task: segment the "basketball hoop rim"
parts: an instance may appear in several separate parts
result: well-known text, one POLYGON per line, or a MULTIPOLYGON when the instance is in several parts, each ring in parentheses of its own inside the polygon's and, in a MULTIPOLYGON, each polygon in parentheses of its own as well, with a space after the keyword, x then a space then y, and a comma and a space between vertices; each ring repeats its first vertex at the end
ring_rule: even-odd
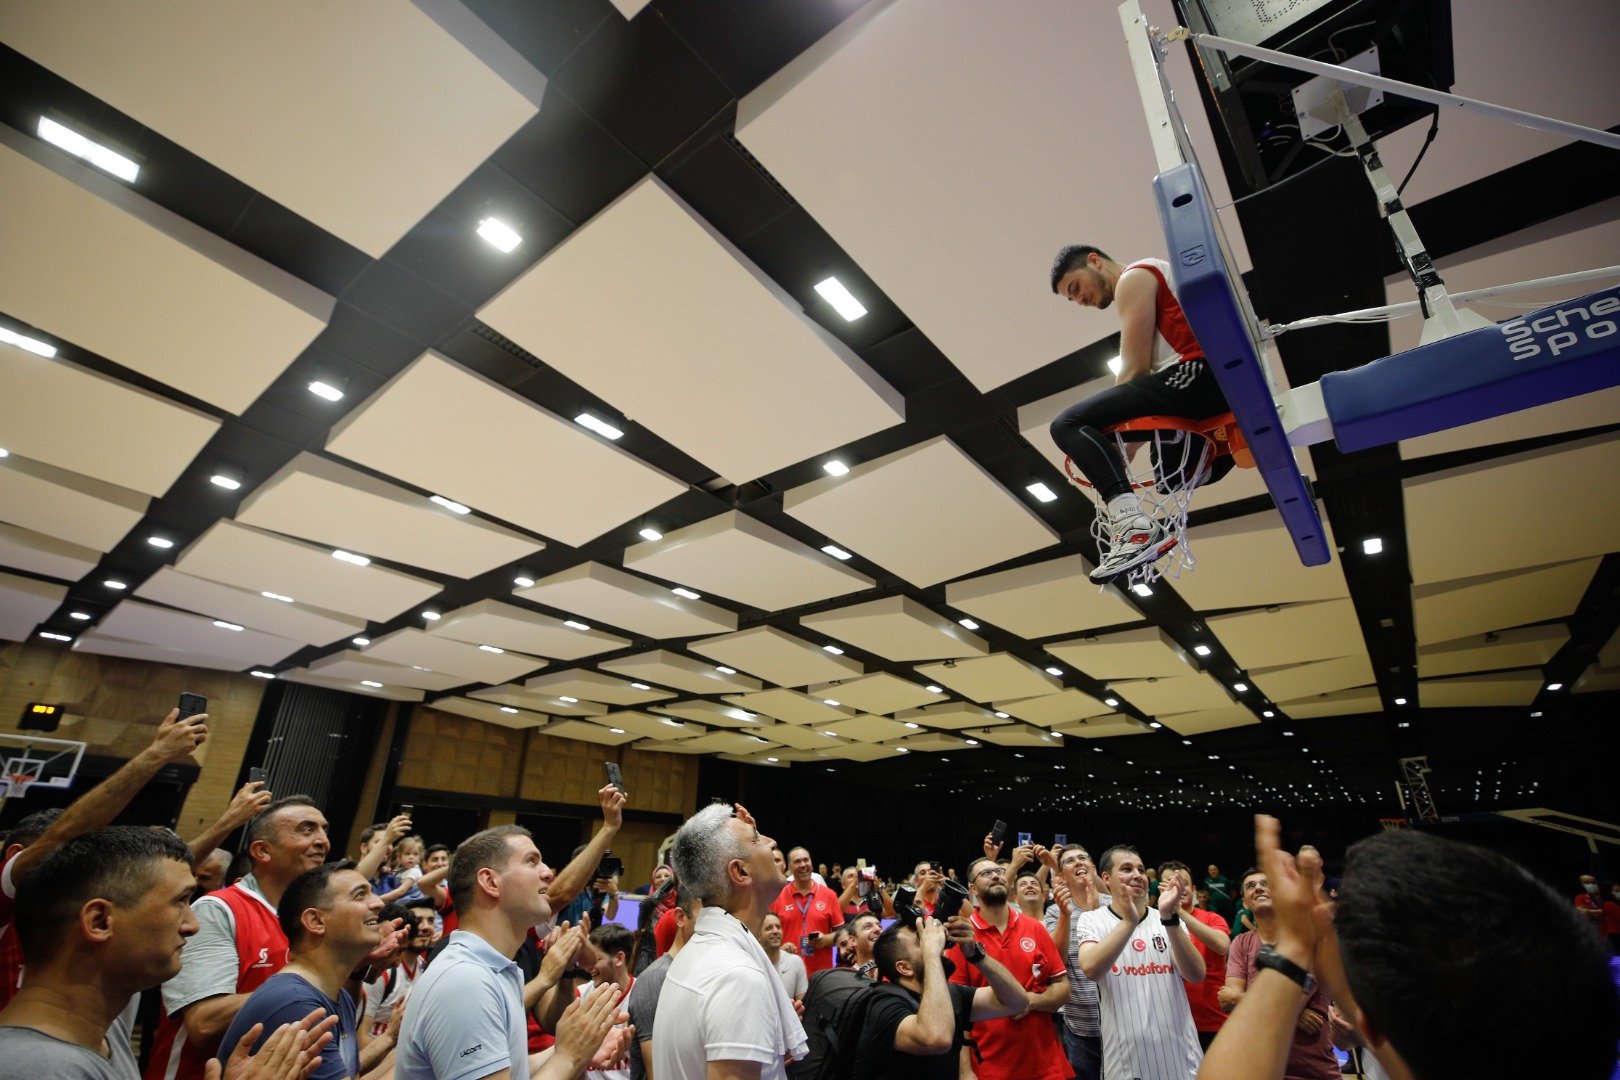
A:
MULTIPOLYGON (((1099 429, 1104 435, 1116 435, 1122 432, 1137 432, 1176 431, 1202 437, 1210 446, 1211 460, 1231 454, 1235 446, 1243 446, 1241 432, 1237 425, 1234 414, 1228 412, 1203 419, 1158 415, 1151 415, 1133 418, 1099 429)), ((1094 485, 1084 478, 1073 465, 1072 458, 1065 457, 1064 473, 1073 483, 1088 490, 1095 490, 1094 485)), ((1152 481, 1131 483, 1132 490, 1141 490, 1155 486, 1152 481)))

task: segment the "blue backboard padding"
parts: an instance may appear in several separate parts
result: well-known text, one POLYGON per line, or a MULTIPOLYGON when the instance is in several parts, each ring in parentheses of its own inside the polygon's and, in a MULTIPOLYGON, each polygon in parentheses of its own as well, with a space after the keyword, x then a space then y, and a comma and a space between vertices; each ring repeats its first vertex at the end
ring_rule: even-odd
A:
POLYGON ((1266 484, 1304 565, 1324 565, 1331 559, 1325 533, 1310 487, 1297 466, 1275 406, 1262 363, 1261 352, 1228 271, 1207 189, 1195 165, 1185 164, 1160 173, 1153 185, 1168 250, 1177 298, 1242 431, 1266 484))
POLYGON ((1483 328, 1427 344, 1350 370, 1330 373, 1321 379, 1321 389, 1337 446, 1344 451, 1360 450, 1455 427, 1620 384, 1620 288, 1616 286, 1536 311, 1494 327, 1483 328))

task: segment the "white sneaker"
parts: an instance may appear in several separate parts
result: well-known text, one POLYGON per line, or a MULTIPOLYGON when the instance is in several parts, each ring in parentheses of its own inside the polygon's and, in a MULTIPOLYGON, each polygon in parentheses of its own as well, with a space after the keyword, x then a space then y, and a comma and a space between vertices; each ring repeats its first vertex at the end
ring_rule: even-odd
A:
POLYGON ((1109 550, 1089 576, 1094 581, 1106 581, 1145 563, 1155 561, 1176 544, 1177 538, 1173 532, 1166 534, 1150 518, 1139 516, 1111 526, 1112 543, 1109 550))

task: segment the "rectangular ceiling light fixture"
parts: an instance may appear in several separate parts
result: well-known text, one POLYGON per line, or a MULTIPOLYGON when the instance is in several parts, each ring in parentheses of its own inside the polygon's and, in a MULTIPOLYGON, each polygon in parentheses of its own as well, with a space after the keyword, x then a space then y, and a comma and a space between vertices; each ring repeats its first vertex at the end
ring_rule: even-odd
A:
POLYGON ((1049 503, 1057 500, 1058 496, 1045 482, 1035 482, 1026 487, 1027 491, 1043 503, 1049 503))
POLYGON ((855 321, 866 314, 867 310, 836 277, 828 277, 814 286, 816 292, 825 300, 847 321, 855 321))
POLYGON ((133 183, 139 175, 140 167, 136 162, 43 115, 38 124, 38 136, 44 140, 128 183, 133 183))
POLYGON ((1381 553, 1383 549, 1383 540, 1379 537, 1368 537, 1363 540, 1362 546, 1364 554, 1369 555, 1375 555, 1381 553))
POLYGON ((674 594, 690 600, 701 600, 701 594, 681 586, 678 586, 671 589, 674 594))
POLYGON ((217 472, 210 476, 210 482, 216 486, 226 490, 236 490, 241 488, 242 483, 240 479, 221 472, 217 472))
POLYGON ((470 507, 437 494, 429 495, 431 501, 459 515, 465 515, 470 514, 470 507))
POLYGON ((261 596, 266 598, 285 603, 293 603, 294 601, 292 597, 269 591, 261 591, 261 596))
POLYGON ((371 560, 367 557, 348 552, 340 549, 332 551, 332 557, 345 562, 360 566, 368 566, 371 560))
POLYGON ((341 400, 344 396, 344 391, 333 383, 323 379, 315 379, 308 384, 308 391, 328 401, 335 402, 341 400))
POLYGON ((212 624, 216 627, 236 632, 241 632, 245 628, 241 625, 222 620, 214 620, 212 624))
POLYGON ((486 217, 480 221, 477 227, 477 234, 494 247, 504 253, 509 253, 522 243, 522 237, 513 229, 495 217, 486 217))
POLYGON ((851 553, 833 544, 824 545, 821 549, 824 553, 845 562, 853 557, 851 553))
POLYGON ((650 527, 644 527, 637 532, 642 538, 648 541, 662 540, 663 534, 650 527))
POLYGON ((583 412, 574 418, 577 424, 597 433, 610 440, 617 440, 622 437, 624 431, 587 412, 583 412))
POLYGON ((4 343, 45 358, 55 358, 57 351, 55 347, 43 341, 29 337, 0 326, 0 343, 4 343))

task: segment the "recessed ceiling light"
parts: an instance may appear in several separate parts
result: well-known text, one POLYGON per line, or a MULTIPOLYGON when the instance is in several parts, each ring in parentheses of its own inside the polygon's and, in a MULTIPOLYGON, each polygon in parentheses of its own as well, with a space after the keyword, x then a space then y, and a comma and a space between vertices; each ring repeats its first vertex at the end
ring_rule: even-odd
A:
POLYGON ((842 703, 834 699, 822 699, 824 704, 835 707, 840 707, 842 703))
POLYGON ((612 727, 608 730, 612 733, 621 735, 626 734, 626 730, 621 728, 616 727, 612 727))
POLYGON ((579 631, 588 631, 591 629, 589 625, 576 620, 565 620, 563 625, 569 628, 579 631))
POLYGON ((380 688, 384 685, 380 682, 372 680, 361 680, 361 685, 373 688, 380 688))
POLYGON ((1193 745, 1192 744, 1191 740, 1183 738, 1182 741, 1183 745, 1189 746, 1193 745))
POLYGON ((1557 691, 1562 689, 1564 684, 1560 682, 1555 682, 1547 684, 1546 689, 1549 691, 1557 691))
POLYGON ((957 621, 962 627, 971 631, 979 629, 981 625, 971 618, 962 618, 957 621))
POLYGON ((103 583, 104 587, 115 590, 123 590, 127 589, 127 583, 114 579, 106 579, 103 583))
POLYGON ((678 586, 671 589, 674 594, 690 600, 701 600, 701 594, 681 586, 678 586))
POLYGON ((1047 673, 1056 677, 1060 677, 1064 675, 1064 671, 1062 669, 1055 666, 1049 666, 1044 669, 1047 673))
POLYGON ((1398 706, 1403 706, 1408 703, 1406 697, 1398 697, 1393 699, 1393 703, 1398 706))
POLYGON ((624 431, 587 412, 582 412, 574 418, 577 424, 595 432, 610 440, 617 440, 622 437, 624 431))
POLYGON ((425 666, 417 665, 411 665, 414 670, 426 672, 431 672, 431 669, 425 666))
POLYGON ((1277 714, 1272 710, 1264 710, 1261 715, 1265 718, 1273 718, 1277 714))
POLYGON ((1118 707, 1120 704, 1120 699, 1111 696, 1104 699, 1104 704, 1110 707, 1118 707))
POLYGON ((826 301, 847 321, 855 321, 866 314, 867 310, 836 277, 831 276, 815 284, 814 289, 826 301))
POLYGON ((840 560, 848 560, 852 558, 851 553, 835 545, 829 544, 820 548, 823 552, 840 560))
POLYGON ((909 729, 917 730, 920 729, 920 725, 914 722, 904 722, 904 726, 909 729))
POLYGON ((1383 549, 1383 542, 1381 537, 1366 537, 1362 542, 1362 549, 1364 554, 1369 555, 1375 555, 1381 553, 1383 549))
POLYGON ((1208 757, 1209 760, 1219 760, 1219 755, 1213 754, 1209 754, 1208 757))
POLYGON ((841 461, 835 459, 825 462, 823 465, 824 470, 829 474, 833 476, 842 476, 848 474, 850 470, 848 466, 841 461))
POLYGON ((648 684, 641 682, 631 682, 631 687, 638 690, 645 691, 649 691, 653 688, 648 684))
POLYGON ((1194 653, 1202 658, 1211 655, 1212 651, 1209 646, 1202 644, 1198 644, 1193 647, 1194 653))
POLYGON ((1283 736, 1287 737, 1291 737, 1294 735, 1294 731, 1286 730, 1282 732, 1283 736))
POLYGON ((941 686, 930 684, 923 689, 931 693, 938 694, 942 694, 945 692, 941 686))
POLYGON ((479 221, 476 231, 479 236, 503 253, 509 253, 522 243, 522 237, 515 230, 505 223, 494 217, 486 217, 479 221))
POLYGON ((224 473, 214 473, 210 478, 210 482, 216 486, 226 490, 238 490, 242 485, 241 480, 224 473))
POLYGON ((174 541, 164 537, 153 535, 147 538, 148 544, 161 549, 171 549, 174 545, 174 541))
POLYGON ((243 631, 244 626, 223 620, 214 620, 212 624, 216 627, 232 631, 239 632, 243 631))
POLYGON ((828 730, 823 729, 821 732, 823 735, 831 737, 837 737, 835 732, 828 730))
POLYGON ((779 758, 772 756, 774 757, 767 757, 766 759, 768 763, 775 763, 779 762, 779 758))
POLYGON ((896 750, 897 753, 904 754, 909 753, 909 749, 904 747, 897 747, 896 750))
POLYGON ((1241 682, 1232 683, 1232 689, 1238 693, 1244 693, 1248 691, 1250 687, 1245 683, 1241 682))
POLYGON ((54 632, 46 631, 40 631, 39 636, 46 639, 63 642, 68 642, 73 640, 71 636, 54 632))
POLYGON ((465 515, 470 514, 470 507, 438 494, 433 494, 428 497, 433 502, 459 515, 465 515))
POLYGON ((486 644, 482 644, 477 647, 482 651, 499 655, 506 651, 502 648, 486 644))
POLYGON ((337 402, 344 397, 344 390, 325 379, 311 380, 307 387, 310 392, 330 402, 337 402))
POLYGON ((1130 587, 1130 591, 1141 597, 1150 597, 1153 593, 1151 588, 1145 582, 1137 582, 1130 587))
POLYGON ((648 541, 656 541, 663 538, 663 534, 650 527, 644 527, 637 532, 642 538, 648 541))
POLYGON ((79 621, 87 621, 91 620, 93 616, 88 613, 75 611, 68 614, 70 618, 79 621))
POLYGON ((974 739, 965 739, 966 745, 972 746, 976 746, 980 745, 979 741, 974 739))
POLYGON ((1150 721, 1148 725, 1151 729, 1157 730, 1162 729, 1163 725, 1157 721, 1150 721))
POLYGON ((356 637, 351 640, 354 645, 358 647, 364 647, 370 644, 370 639, 363 637, 356 637))
POLYGON ((514 578, 514 584, 521 588, 525 588, 532 587, 535 583, 534 579, 526 576, 519 576, 514 578))
POLYGON ((262 597, 285 603, 292 603, 295 601, 289 596, 268 591, 261 591, 262 597))
POLYGON ((136 162, 47 117, 42 116, 39 121, 37 131, 40 138, 124 181, 133 183, 139 175, 140 167, 136 162))
POLYGON ((359 555, 339 549, 332 552, 332 557, 339 560, 358 566, 365 566, 370 564, 370 558, 362 555, 359 555))
POLYGON ((730 667, 725 665, 716 665, 715 670, 720 673, 728 676, 737 674, 736 669, 730 667))
POLYGON ((835 645, 827 644, 822 646, 823 651, 836 655, 842 655, 845 650, 835 645))
POLYGON ((1058 496, 1045 482, 1036 482, 1026 486, 1026 490, 1038 500, 1043 503, 1049 503, 1057 500, 1058 496))
POLYGON ((1003 719, 1011 719, 1010 715, 1006 711, 994 711, 994 716, 1003 719))
POLYGON ((57 353, 57 348, 43 341, 20 334, 0 326, 0 343, 4 343, 45 358, 54 358, 57 353))
POLYGON ((439 612, 431 610, 425 610, 421 612, 421 616, 424 620, 431 621, 437 621, 442 617, 439 612))
POLYGON ((1410 722, 1406 721, 1402 721, 1398 723, 1398 728, 1410 728, 1410 722))
POLYGON ((680 728, 685 727, 680 721, 669 718, 661 718, 661 723, 671 727, 680 728))
POLYGON ((269 680, 275 679, 276 675, 272 672, 256 669, 249 672, 251 676, 269 680))

